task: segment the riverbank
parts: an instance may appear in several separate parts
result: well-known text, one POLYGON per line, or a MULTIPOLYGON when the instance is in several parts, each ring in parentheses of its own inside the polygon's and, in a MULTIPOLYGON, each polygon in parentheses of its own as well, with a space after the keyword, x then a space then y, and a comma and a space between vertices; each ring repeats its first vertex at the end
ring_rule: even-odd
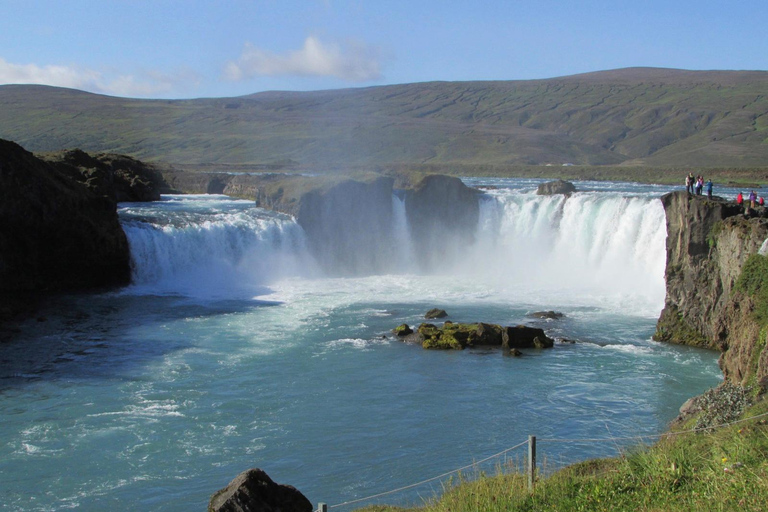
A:
POLYGON ((733 510, 763 512, 768 491, 768 462, 765 457, 768 447, 768 401, 762 399, 741 415, 741 419, 729 426, 714 430, 689 432, 697 417, 678 425, 651 447, 626 450, 620 457, 589 460, 566 467, 537 482, 534 493, 529 490, 527 477, 521 470, 468 480, 466 474, 451 481, 440 498, 427 499, 424 507, 406 508, 374 505, 359 509, 358 512, 514 512, 545 510, 569 511, 574 510, 613 512, 619 510, 681 512, 696 510, 733 510))

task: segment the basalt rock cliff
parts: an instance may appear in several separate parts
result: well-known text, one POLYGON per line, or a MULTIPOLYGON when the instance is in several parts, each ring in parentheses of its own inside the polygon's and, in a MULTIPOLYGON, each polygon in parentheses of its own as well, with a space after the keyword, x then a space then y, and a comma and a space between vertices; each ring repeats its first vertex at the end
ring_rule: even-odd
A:
POLYGON ((752 210, 747 216, 741 206, 716 198, 710 200, 702 196, 692 196, 682 191, 668 194, 662 197, 667 220, 666 300, 654 336, 657 340, 716 349, 722 352, 719 363, 726 379, 734 383, 747 384, 761 381, 768 376, 768 351, 763 350, 766 343, 766 331, 755 316, 755 294, 746 291, 739 281, 750 258, 755 256, 768 236, 768 220, 759 215, 765 212, 752 210))
POLYGON ((127 284, 130 278, 130 257, 127 239, 118 221, 116 201, 133 200, 147 200, 158 197, 158 187, 163 179, 159 173, 135 160, 117 155, 100 155, 95 158, 77 149, 39 158, 12 142, 0 139, 0 321, 24 311, 26 301, 21 299, 37 297, 53 292, 82 290, 91 288, 127 284))

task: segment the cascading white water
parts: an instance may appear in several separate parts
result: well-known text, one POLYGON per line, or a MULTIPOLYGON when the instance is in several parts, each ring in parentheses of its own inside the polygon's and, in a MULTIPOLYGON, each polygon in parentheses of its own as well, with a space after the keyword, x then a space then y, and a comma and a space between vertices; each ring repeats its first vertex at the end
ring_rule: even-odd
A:
POLYGON ((561 195, 543 196, 506 189, 488 191, 482 202, 477 244, 468 256, 464 269, 493 279, 533 291, 560 290, 564 294, 598 294, 609 297, 633 296, 658 309, 663 303, 666 229, 663 207, 657 198, 588 192, 574 194, 567 198, 561 195))
POLYGON ((191 295, 201 297, 222 297, 245 294, 258 294, 263 286, 283 277, 313 275, 314 263, 308 252, 302 230, 291 218, 254 208, 252 202, 232 200, 223 196, 167 196, 166 201, 157 204, 155 208, 141 207, 141 216, 135 216, 131 207, 122 209, 123 226, 129 241, 132 259, 134 291, 191 295))
MULTIPOLYGON (((435 258, 438 262, 431 274, 474 277, 513 293, 542 293, 548 296, 578 294, 580 302, 587 296, 597 296, 602 303, 609 299, 622 308, 622 297, 636 305, 639 297, 651 316, 658 313, 664 298, 665 226, 662 204, 653 196, 581 191, 570 196, 543 196, 511 189, 488 190, 481 199, 481 213, 475 238, 456 250, 459 257, 435 258)), ((170 196, 153 210, 143 206, 139 216, 128 206, 120 211, 131 246, 134 269, 134 290, 211 297, 246 293, 258 295, 261 287, 284 277, 319 275, 300 226, 291 218, 255 208, 252 203, 219 196, 170 196)), ((392 227, 378 234, 389 239, 390 254, 371 252, 361 243, 358 254, 349 254, 356 244, 347 244, 340 256, 360 263, 367 274, 415 273, 417 267, 403 199, 392 195, 392 227), (378 258, 367 263, 366 257, 378 258)))
POLYGON ((396 268, 401 272, 410 272, 415 268, 414 263, 414 250, 410 230, 407 219, 405 203, 404 199, 393 193, 392 200, 393 222, 392 238, 394 243, 397 248, 396 253, 396 268))

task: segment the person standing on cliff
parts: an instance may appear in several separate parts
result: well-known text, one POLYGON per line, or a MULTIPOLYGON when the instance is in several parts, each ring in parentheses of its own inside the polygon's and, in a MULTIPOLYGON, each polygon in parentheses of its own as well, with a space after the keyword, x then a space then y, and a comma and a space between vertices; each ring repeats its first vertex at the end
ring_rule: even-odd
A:
POLYGON ((740 191, 737 196, 736 201, 737 205, 742 206, 743 204, 743 195, 740 191))
POLYGON ((708 199, 712 199, 713 185, 713 183, 711 179, 708 179, 707 184, 706 182, 707 194, 708 199))
POLYGON ((750 206, 753 210, 755 207, 755 203, 757 199, 757 198, 756 194, 754 190, 752 190, 749 196, 750 206))
POLYGON ((693 194, 694 190, 693 187, 694 183, 694 179, 695 179, 692 173, 689 173, 687 176, 685 181, 686 185, 686 189, 689 194, 693 194))

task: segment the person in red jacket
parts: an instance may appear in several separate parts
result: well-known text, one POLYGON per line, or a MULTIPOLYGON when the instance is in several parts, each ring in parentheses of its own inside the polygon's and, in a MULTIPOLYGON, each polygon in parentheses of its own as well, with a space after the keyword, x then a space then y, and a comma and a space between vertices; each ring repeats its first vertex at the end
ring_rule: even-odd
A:
POLYGON ((739 192, 737 196, 736 201, 739 206, 742 206, 743 204, 743 196, 741 192, 739 192))

